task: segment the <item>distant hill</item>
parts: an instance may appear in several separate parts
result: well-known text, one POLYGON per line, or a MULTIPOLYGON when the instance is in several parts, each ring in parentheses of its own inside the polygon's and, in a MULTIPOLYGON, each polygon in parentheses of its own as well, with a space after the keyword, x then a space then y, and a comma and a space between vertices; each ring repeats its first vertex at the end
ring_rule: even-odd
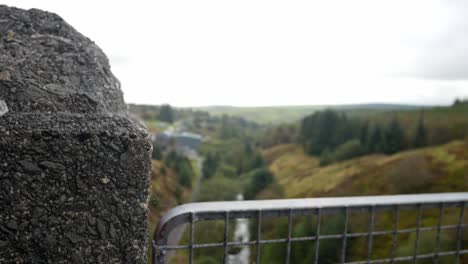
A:
POLYGON ((347 110, 360 109, 382 110, 386 111, 403 110, 415 110, 423 108, 429 108, 433 106, 414 105, 400 104, 396 104, 374 103, 369 103, 367 104, 355 104, 341 105, 331 106, 331 108, 340 110, 341 109, 347 110))
POLYGON ((218 106, 195 107, 194 110, 202 110, 214 115, 224 115, 222 114, 237 116, 244 118, 248 120, 263 124, 271 123, 274 124, 285 122, 293 122, 317 111, 328 109, 333 109, 343 111, 356 111, 363 110, 376 112, 400 110, 415 110, 423 108, 428 106, 396 104, 388 104, 371 103, 367 104, 332 105, 317 105, 295 106, 273 106, 251 107, 218 106))

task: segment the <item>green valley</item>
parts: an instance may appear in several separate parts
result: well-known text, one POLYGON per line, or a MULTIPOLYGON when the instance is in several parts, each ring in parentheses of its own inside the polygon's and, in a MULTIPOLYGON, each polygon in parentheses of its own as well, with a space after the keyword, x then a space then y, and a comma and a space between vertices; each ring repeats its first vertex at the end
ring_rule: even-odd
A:
MULTIPOLYGON (((452 106, 425 108, 408 106, 382 105, 336 106, 326 109, 321 107, 259 108, 256 112, 259 116, 252 114, 249 109, 213 108, 209 111, 153 106, 131 106, 157 136, 197 133, 203 137, 198 153, 204 160, 200 164, 178 149, 177 145, 163 145, 156 138, 154 150, 153 173, 150 206, 150 222, 153 231, 160 216, 171 207, 191 200, 200 201, 220 201, 234 200, 241 194, 247 199, 271 199, 350 196, 452 192, 462 192, 468 190, 468 103, 459 103, 452 106), (273 121, 267 118, 270 114, 279 120, 273 121), (243 118, 244 114, 252 118, 243 118)), ((284 220, 264 222, 263 238, 272 238, 286 236, 287 224, 284 220)), ((316 231, 313 223, 318 220, 311 217, 295 220, 293 227, 294 236, 313 236, 316 231)), ((196 236, 202 236, 207 243, 223 232, 223 224, 217 222, 197 227, 196 236)), ((313 242, 307 242, 293 247, 294 263, 308 263, 315 254, 304 249, 315 246, 313 242)), ((273 245, 264 249, 261 263, 273 263, 284 257, 284 250, 279 246, 273 245)), ((356 239, 349 242, 348 259, 362 259, 365 253, 366 240, 356 239)), ((330 241, 323 246, 320 255, 331 263, 336 261, 341 244, 330 241)), ((215 263, 222 258, 222 252, 215 249, 205 249, 201 255, 195 257, 195 263, 215 263)), ((411 254, 414 236, 408 234, 398 237, 397 255, 411 254)), ((376 239, 374 257, 385 257, 392 245, 386 237, 376 239)), ((324 229, 331 233, 338 232, 343 228, 343 215, 328 219, 324 229)), ((391 212, 378 215, 378 228, 391 230, 394 216, 391 212)), ((349 223, 352 230, 365 230, 370 220, 360 215, 349 223)), ((428 210, 425 214, 423 225, 429 226, 437 224, 438 210, 428 210)), ((434 234, 429 232, 421 238, 422 249, 428 251, 434 246, 434 234)), ((401 228, 413 226, 416 217, 415 212, 401 215, 401 228)), ((446 231, 441 238, 448 246, 454 243, 454 234, 446 231)), ((175 263, 184 263, 188 255, 180 251, 174 258, 175 263)), ((457 217, 457 212, 446 209, 446 220, 454 222, 457 217)), ((451 263, 453 259, 444 257, 439 263, 451 263)), ((468 233, 464 232, 463 239, 468 241, 468 233)), ((186 233, 181 239, 187 243, 186 233)))

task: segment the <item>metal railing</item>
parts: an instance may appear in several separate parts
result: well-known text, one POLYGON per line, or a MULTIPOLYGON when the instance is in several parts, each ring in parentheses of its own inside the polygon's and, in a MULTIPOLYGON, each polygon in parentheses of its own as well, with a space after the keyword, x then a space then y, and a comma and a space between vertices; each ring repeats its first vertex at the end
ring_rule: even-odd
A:
POLYGON ((401 262, 416 263, 420 260, 431 260, 437 264, 440 258, 449 256, 453 258, 454 263, 461 263, 461 258, 468 253, 468 248, 462 246, 463 229, 468 227, 464 222, 465 214, 465 208, 468 203, 468 193, 446 193, 444 194, 434 194, 379 196, 305 199, 248 201, 198 203, 188 204, 177 207, 168 212, 161 220, 156 231, 153 243, 153 263, 167 263, 168 259, 172 252, 182 250, 188 251, 188 263, 194 263, 194 252, 199 249, 214 248, 222 248, 224 257, 224 264, 228 259, 228 252, 230 248, 246 246, 254 248, 250 263, 261 263, 262 253, 262 246, 270 244, 283 244, 285 248, 285 260, 278 260, 278 263, 291 263, 292 244, 304 242, 314 242, 314 258, 313 263, 321 263, 320 248, 322 240, 338 240, 341 244, 337 263, 396 263, 401 262), (224 221, 224 237, 222 242, 195 243, 195 224, 213 220, 224 221), (256 234, 255 239, 247 241, 229 241, 229 224, 235 219, 251 219, 252 224, 251 228, 256 234), (288 225, 287 236, 273 239, 262 239, 262 223, 267 219, 281 218, 286 218, 288 225), (298 237, 293 236, 293 219, 304 216, 316 217, 315 232, 312 236, 298 237), (347 244, 350 240, 359 238, 366 239, 365 254, 359 259, 347 260, 349 248, 347 244), (343 220, 342 230, 333 234, 327 234, 321 233, 321 226, 326 224, 325 216, 341 215, 343 220), (399 256, 397 252, 399 238, 403 235, 411 235, 415 237, 411 255, 399 256), (373 257, 374 241, 380 237, 387 238, 390 245, 388 257, 382 258, 373 257), (420 239, 424 232, 435 232, 434 249, 430 252, 420 252, 420 239), (376 215, 382 213, 392 213, 392 228, 381 230, 376 229, 376 215), (352 218, 361 215, 368 219, 366 223, 367 229, 363 231, 351 230, 350 225, 352 218), (188 242, 183 245, 175 245, 172 233, 182 232, 188 226, 188 242), (451 238, 454 243, 441 247, 441 233, 449 230, 453 233, 451 238), (402 213, 412 213, 414 224, 410 227, 400 224, 402 213), (423 224, 425 216, 430 209, 435 214, 436 224, 429 226, 423 224), (457 220, 450 224, 443 220, 447 210, 452 210, 451 219, 457 220))

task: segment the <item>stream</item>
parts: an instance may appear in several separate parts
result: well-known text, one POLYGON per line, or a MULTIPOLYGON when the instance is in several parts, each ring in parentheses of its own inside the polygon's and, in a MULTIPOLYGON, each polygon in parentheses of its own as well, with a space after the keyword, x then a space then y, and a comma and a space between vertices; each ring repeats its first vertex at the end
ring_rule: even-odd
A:
MULTIPOLYGON (((250 240, 249 221, 248 219, 236 219, 234 235, 234 242, 247 242, 250 240)), ((250 246, 242 246, 237 254, 229 254, 227 264, 248 264, 250 257, 250 246)), ((237 195, 237 200, 240 201, 244 200, 242 193, 237 195)))

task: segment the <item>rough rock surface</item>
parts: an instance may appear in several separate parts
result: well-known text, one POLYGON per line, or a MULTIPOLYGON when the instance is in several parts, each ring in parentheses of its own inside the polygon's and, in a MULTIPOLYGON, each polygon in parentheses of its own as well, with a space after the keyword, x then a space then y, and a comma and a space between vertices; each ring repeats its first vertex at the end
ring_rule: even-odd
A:
POLYGON ((118 80, 112 74, 106 56, 93 42, 79 33, 57 15, 36 9, 23 10, 0 5, 0 263, 145 263, 147 246, 147 211, 146 207, 151 147, 146 130, 128 115, 118 80))

